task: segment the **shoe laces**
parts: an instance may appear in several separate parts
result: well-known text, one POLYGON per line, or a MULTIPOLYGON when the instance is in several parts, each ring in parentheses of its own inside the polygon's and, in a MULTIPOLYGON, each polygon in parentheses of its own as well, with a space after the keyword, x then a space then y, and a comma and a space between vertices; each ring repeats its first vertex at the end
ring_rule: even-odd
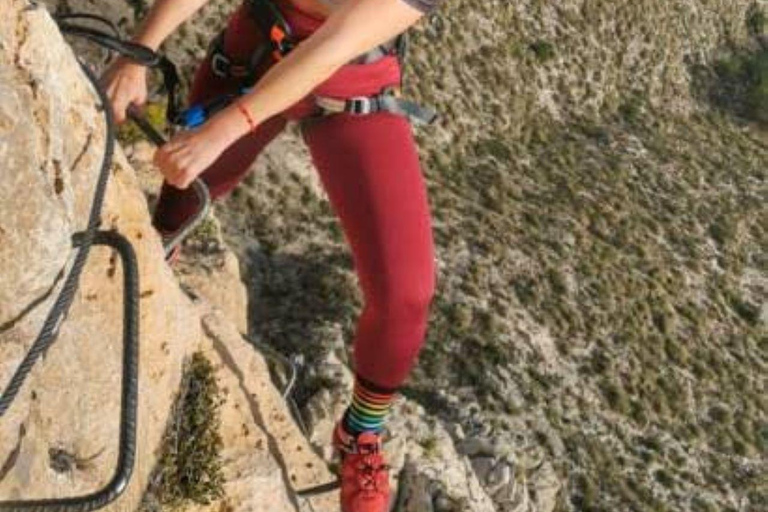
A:
POLYGON ((381 455, 377 452, 372 452, 362 456, 356 466, 357 483, 361 491, 368 493, 376 493, 380 491, 379 487, 379 483, 381 479, 381 473, 388 470, 389 466, 383 463, 381 455))

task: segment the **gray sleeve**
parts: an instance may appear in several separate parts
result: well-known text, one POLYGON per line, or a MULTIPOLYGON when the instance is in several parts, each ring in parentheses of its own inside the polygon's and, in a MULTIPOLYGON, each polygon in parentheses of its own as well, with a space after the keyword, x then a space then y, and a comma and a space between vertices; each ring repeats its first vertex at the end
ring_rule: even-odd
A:
POLYGON ((402 0, 406 3, 416 8, 425 13, 429 13, 436 9, 439 4, 442 0, 402 0))

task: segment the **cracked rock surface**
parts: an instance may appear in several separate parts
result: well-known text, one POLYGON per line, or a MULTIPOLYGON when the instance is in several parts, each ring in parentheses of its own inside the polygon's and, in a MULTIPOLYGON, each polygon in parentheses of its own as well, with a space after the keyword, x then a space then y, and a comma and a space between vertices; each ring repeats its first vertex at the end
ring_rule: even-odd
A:
MULTIPOLYGON (((182 287, 164 260, 159 238, 151 227, 147 200, 132 168, 118 147, 113 161, 100 226, 127 236, 137 254, 140 279, 140 370, 136 461, 132 478, 120 498, 103 510, 125 512, 138 510, 158 458, 160 444, 181 378, 183 360, 194 351, 201 351, 212 361, 223 396, 221 432, 225 441, 220 455, 226 495, 214 510, 261 512, 296 511, 289 487, 322 484, 332 477, 298 430, 279 392, 272 385, 266 363, 240 334, 244 321, 244 295, 235 264, 201 263, 182 287), (210 298, 230 310, 223 314, 201 299, 206 295, 206 271, 229 276, 228 294, 217 288, 210 298)), ((10 0, 0 4, 0 191, 0 243, 3 267, 0 300, 3 324, 0 334, 0 388, 4 387, 34 339, 59 290, 59 272, 69 270, 71 235, 84 228, 104 150, 105 127, 96 96, 46 10, 23 0, 10 0)), ((112 477, 117 458, 121 376, 123 292, 120 262, 110 249, 94 246, 79 283, 79 289, 55 343, 39 361, 0 423, 0 501, 50 499, 87 495, 103 488, 112 477)))
MULTIPOLYGON (((0 4, 0 49, 2 130, 0 137, 3 227, 1 249, 3 267, 0 306, 4 321, 12 320, 0 334, 0 381, 3 387, 37 334, 59 290, 57 276, 65 270, 72 255, 70 236, 85 227, 104 150, 105 126, 94 92, 46 11, 19 0, 0 4)), ((116 459, 121 376, 123 291, 120 267, 110 250, 94 247, 80 282, 79 291, 56 342, 38 363, 0 424, 0 499, 41 499, 87 494, 104 486, 113 474, 116 459)), ((133 480, 117 510, 128 510, 140 497, 178 380, 186 341, 201 338, 199 326, 183 320, 193 313, 163 262, 157 238, 149 227, 147 206, 129 166, 118 150, 111 170, 101 227, 118 231, 130 239, 137 253, 141 272, 141 346, 140 384, 146 392, 140 393, 137 460, 133 480)))

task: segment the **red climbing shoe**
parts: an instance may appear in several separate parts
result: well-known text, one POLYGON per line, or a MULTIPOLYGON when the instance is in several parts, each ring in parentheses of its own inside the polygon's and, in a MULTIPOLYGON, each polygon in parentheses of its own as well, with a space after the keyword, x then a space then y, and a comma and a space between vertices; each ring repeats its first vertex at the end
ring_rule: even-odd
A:
POLYGON ((344 432, 339 423, 334 430, 333 439, 334 449, 340 454, 342 466, 340 478, 341 482, 341 512, 387 512, 390 507, 390 491, 388 473, 388 467, 385 463, 382 449, 380 436, 370 432, 364 432, 356 438, 344 432))

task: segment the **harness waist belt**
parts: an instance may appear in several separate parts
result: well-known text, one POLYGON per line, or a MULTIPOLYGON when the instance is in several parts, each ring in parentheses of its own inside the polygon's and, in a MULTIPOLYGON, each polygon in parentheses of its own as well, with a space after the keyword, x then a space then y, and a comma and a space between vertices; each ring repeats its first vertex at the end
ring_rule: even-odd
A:
POLYGON ((315 96, 315 102, 326 114, 347 113, 354 115, 365 115, 380 112, 389 112, 407 117, 415 122, 423 124, 431 124, 438 118, 438 114, 431 109, 421 106, 414 102, 400 97, 398 88, 386 88, 380 94, 372 96, 360 96, 344 99, 321 96, 315 96))

